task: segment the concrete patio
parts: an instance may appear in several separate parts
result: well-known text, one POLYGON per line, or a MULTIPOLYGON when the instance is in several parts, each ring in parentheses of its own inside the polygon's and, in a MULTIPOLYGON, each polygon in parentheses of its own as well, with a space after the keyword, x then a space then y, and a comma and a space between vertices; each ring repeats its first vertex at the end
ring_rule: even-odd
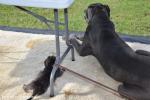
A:
MULTIPOLYGON (((49 54, 50 55, 54 55, 55 53, 55 40, 53 35, 32 34, 26 33, 17 32, 5 31, 0 30, 0 100, 24 100, 28 98, 31 94, 28 94, 24 92, 22 88, 23 84, 28 83, 36 77, 36 76, 43 68, 44 67, 43 62, 49 54)), ((74 76, 69 73, 65 72, 62 77, 57 80, 55 86, 55 94, 56 96, 52 98, 49 97, 49 90, 43 95, 35 98, 35 100, 125 100, 122 98, 120 98, 108 92, 103 89, 93 85, 74 76)), ((93 56, 81 57, 76 53, 76 61, 72 62, 70 58, 72 57, 69 54, 66 58, 62 64, 62 65, 79 73, 102 83, 112 88, 117 90, 117 86, 121 83, 119 83, 115 81, 107 75, 104 72, 102 68, 98 62, 93 56)), ((128 43, 134 50, 139 49, 150 51, 150 45, 148 44, 139 43, 133 42, 128 42, 128 43)), ((65 42, 66 41, 61 40, 61 53, 62 51, 62 54, 66 47, 65 42)))

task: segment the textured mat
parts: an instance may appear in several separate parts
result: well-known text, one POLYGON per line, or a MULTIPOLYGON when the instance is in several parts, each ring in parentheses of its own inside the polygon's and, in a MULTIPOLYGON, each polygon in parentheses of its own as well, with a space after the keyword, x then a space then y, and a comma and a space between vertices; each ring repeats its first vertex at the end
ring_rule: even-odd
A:
MULTIPOLYGON (((31 94, 30 93, 28 94, 24 92, 22 88, 23 84, 28 83, 35 78, 39 71, 43 69, 44 65, 43 66, 43 61, 45 60, 48 55, 55 54, 55 43, 54 36, 50 35, 39 35, 22 33, 6 31, 1 31, 0 29, 0 100, 24 100, 28 98, 31 94)), ((123 98, 120 98, 108 92, 103 89, 80 79, 70 74, 65 72, 63 76, 56 81, 55 86, 55 94, 56 96, 52 98, 49 97, 49 90, 43 95, 35 98, 35 100, 123 100, 123 98)), ((62 64, 63 65, 79 73, 91 78, 104 84, 112 88, 117 90, 117 87, 120 83, 117 82, 104 73, 103 69, 96 59, 92 56, 83 57, 79 57, 77 53, 76 54, 76 61, 72 62, 70 58, 70 54, 68 55, 62 64)), ((139 49, 147 50, 150 51, 150 45, 146 44, 139 43, 133 42, 132 43, 128 42, 128 43, 134 50, 139 49)), ((62 39, 61 41, 61 53, 65 50, 66 46, 64 41, 62 39)))

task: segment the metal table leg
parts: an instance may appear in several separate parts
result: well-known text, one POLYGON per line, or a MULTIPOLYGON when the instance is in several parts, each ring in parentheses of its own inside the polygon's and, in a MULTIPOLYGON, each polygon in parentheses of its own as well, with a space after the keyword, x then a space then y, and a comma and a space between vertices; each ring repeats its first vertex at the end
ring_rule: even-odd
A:
MULTIPOLYGON (((58 10, 56 9, 54 9, 54 19, 55 17, 54 21, 55 27, 55 31, 56 45, 56 62, 54 63, 59 64, 60 60, 60 49, 59 36, 59 29, 58 16, 58 10)), ((57 72, 58 67, 59 66, 55 65, 52 71, 50 79, 50 97, 54 96, 54 77, 56 70, 57 72)))
POLYGON ((59 27, 58 14, 58 10, 56 9, 54 9, 54 20, 55 18, 54 23, 55 21, 54 25, 55 23, 55 29, 56 43, 56 60, 55 64, 56 64, 53 69, 51 74, 50 81, 50 97, 53 97, 54 95, 54 77, 56 70, 57 72, 58 66, 63 60, 70 50, 71 50, 72 57, 72 61, 76 60, 75 59, 74 53, 74 49, 73 47, 69 42, 69 38, 68 23, 68 13, 67 9, 64 9, 64 13, 65 25, 64 23, 65 27, 65 29, 66 35, 65 33, 66 39, 66 43, 68 47, 62 56, 61 58, 60 55, 60 49, 59 34, 59 27))

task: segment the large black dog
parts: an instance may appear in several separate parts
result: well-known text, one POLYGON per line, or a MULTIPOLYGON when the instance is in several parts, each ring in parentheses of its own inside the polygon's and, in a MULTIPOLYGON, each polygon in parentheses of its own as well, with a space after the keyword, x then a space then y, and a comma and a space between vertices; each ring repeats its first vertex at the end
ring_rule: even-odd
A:
MULTIPOLYGON (((50 84, 50 75, 52 71, 53 67, 53 66, 55 62, 56 57, 52 56, 48 56, 46 60, 44 62, 45 67, 43 71, 40 72, 37 78, 27 85, 24 85, 23 88, 25 91, 25 92, 29 92, 31 90, 33 91, 32 96, 28 99, 26 100, 32 100, 34 97, 35 96, 41 95, 46 92, 50 84)), ((59 67, 54 77, 54 82, 58 77, 62 76, 63 72, 59 67)))
POLYGON ((85 12, 86 14, 85 18, 88 23, 88 26, 85 33, 83 38, 77 36, 69 40, 76 49, 80 56, 83 56, 92 55, 96 57, 103 67, 106 73, 114 79, 118 81, 123 82, 123 84, 118 87, 118 90, 121 95, 125 95, 129 97, 133 98, 137 100, 150 100, 150 52, 145 51, 141 50, 134 51, 119 37, 115 31, 115 29, 114 25, 112 21, 110 21, 110 11, 109 6, 98 3, 96 4, 91 4, 85 12), (82 40, 82 44, 81 44, 77 41, 78 39, 82 40))

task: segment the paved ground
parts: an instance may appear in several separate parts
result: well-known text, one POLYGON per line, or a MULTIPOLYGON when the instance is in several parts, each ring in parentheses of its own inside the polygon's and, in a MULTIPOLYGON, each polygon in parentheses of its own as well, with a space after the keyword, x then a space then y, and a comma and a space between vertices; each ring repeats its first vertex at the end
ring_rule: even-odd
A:
MULTIPOLYGON (((54 36, 50 35, 43 35, 29 34, 16 32, 4 31, 0 30, 0 100, 23 100, 27 99, 30 95, 25 93, 22 88, 23 84, 28 83, 35 78, 39 71, 43 69, 43 62, 48 55, 55 54, 55 45, 54 36)), ((55 92, 56 96, 52 98, 49 98, 49 90, 43 95, 35 98, 35 100, 122 100, 122 98, 120 98, 104 90, 77 78, 69 73, 65 73, 62 77, 57 80, 55 86, 55 92)), ((77 72, 87 76, 108 86, 112 88, 117 90, 117 86, 121 83, 116 82, 107 75, 104 72, 102 68, 98 62, 95 58, 91 56, 83 57, 79 57, 77 53, 76 54, 76 61, 74 62, 73 63, 70 59, 70 55, 67 56, 62 65, 63 65, 77 72)), ((142 49, 150 51, 150 45, 137 43, 135 42, 131 43, 127 43, 134 49, 142 49)), ((62 52, 65 50, 66 46, 65 47, 65 43, 62 39, 61 42, 61 48, 62 52)))

